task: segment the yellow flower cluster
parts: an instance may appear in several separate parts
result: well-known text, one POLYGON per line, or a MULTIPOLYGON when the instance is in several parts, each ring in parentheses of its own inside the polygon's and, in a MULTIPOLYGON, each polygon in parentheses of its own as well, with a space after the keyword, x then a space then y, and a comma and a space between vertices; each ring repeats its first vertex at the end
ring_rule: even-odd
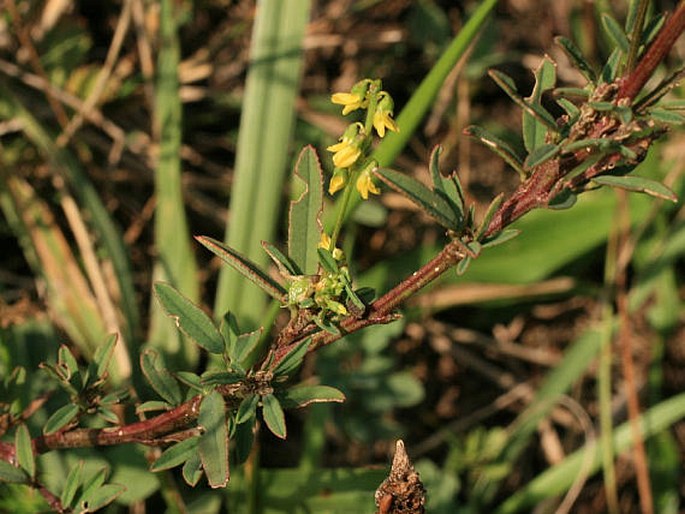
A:
POLYGON ((380 138, 385 137, 386 130, 398 133, 399 129, 393 118, 394 103, 389 94, 381 89, 380 81, 375 81, 364 79, 353 86, 350 92, 339 92, 332 95, 331 100, 334 104, 343 106, 342 114, 346 115, 359 109, 367 109, 367 120, 366 125, 359 122, 353 123, 348 126, 338 143, 331 145, 326 149, 334 153, 332 159, 335 166, 334 173, 330 181, 328 190, 331 195, 347 186, 350 176, 356 176, 356 188, 363 199, 368 199, 369 194, 380 194, 380 190, 374 182, 372 171, 376 165, 374 161, 368 159, 364 160, 364 152, 370 145, 369 132, 374 129, 380 138))

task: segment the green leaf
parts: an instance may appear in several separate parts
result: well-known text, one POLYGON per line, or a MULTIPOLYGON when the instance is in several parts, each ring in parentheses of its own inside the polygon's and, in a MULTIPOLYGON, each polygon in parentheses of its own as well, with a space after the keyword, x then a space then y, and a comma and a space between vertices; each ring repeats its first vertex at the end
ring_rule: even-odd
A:
POLYGON ((242 401, 237 411, 235 419, 236 424, 240 425, 254 418, 258 404, 259 398, 257 395, 253 394, 246 398, 242 400, 242 401))
POLYGON ((192 437, 175 444, 166 449, 154 463, 150 467, 150 471, 155 472, 173 468, 187 461, 191 456, 196 455, 200 437, 192 437))
POLYGON ((649 117, 659 122, 677 125, 681 125, 685 123, 685 116, 679 113, 675 112, 671 110, 659 108, 653 108, 649 110, 649 117))
POLYGON ((580 114, 580 109, 572 102, 565 98, 557 98, 556 100, 559 105, 563 108, 567 115, 568 115, 569 119, 568 123, 571 124, 576 121, 580 114))
POLYGON ((103 508, 115 500, 119 496, 126 491, 126 487, 124 485, 114 484, 106 484, 98 487, 91 491, 91 493, 82 500, 81 505, 83 509, 81 512, 95 512, 103 508))
POLYGON ((561 152, 561 145, 545 144, 535 149, 532 153, 530 153, 525 161, 524 166, 527 170, 531 170, 534 168, 551 159, 561 152))
POLYGON ((82 489, 79 497, 75 504, 79 506, 83 509, 87 509, 87 506, 84 506, 91 494, 104 485, 108 475, 108 468, 104 466, 99 468, 87 478, 84 480, 82 489))
POLYGON ((241 372, 231 371, 209 371, 202 374, 202 383, 209 386, 218 385, 228 385, 238 383, 245 379, 245 374, 241 372))
POLYGON ((618 76, 620 67, 624 54, 618 47, 612 51, 603 68, 601 73, 601 77, 604 82, 609 83, 613 82, 618 76))
POLYGON ((211 488, 221 488, 226 486, 230 477, 228 456, 228 429, 226 419, 226 412, 224 400, 220 393, 213 391, 202 400, 198 421, 198 425, 203 429, 203 433, 199 438, 198 448, 201 461, 211 488))
POLYGON ((23 422, 17 428, 15 434, 15 443, 17 463, 32 479, 35 478, 36 466, 34 454, 30 434, 27 427, 23 422))
POLYGON ((136 407, 136 414, 141 414, 146 412, 150 412, 164 410, 170 410, 174 406, 164 401, 155 400, 151 401, 148 401, 141 404, 136 407))
POLYGON ((250 280, 271 296, 277 300, 282 301, 286 292, 284 288, 270 277, 251 261, 234 250, 215 239, 204 236, 199 236, 195 239, 245 277, 250 280))
POLYGON ((70 379, 79 372, 78 365, 76 359, 69 348, 65 344, 61 344, 58 350, 58 362, 57 367, 65 372, 64 377, 70 379))
POLYGON ((197 306, 169 284, 160 282, 154 285, 154 290, 158 300, 166 312, 175 322, 178 328, 188 337, 199 346, 211 353, 220 354, 224 352, 224 343, 223 338, 210 318, 197 306))
POLYGON ((344 393, 334 387, 322 385, 315 385, 301 384, 288 388, 277 396, 284 408, 299 408, 304 407, 313 403, 334 402, 343 403, 346 399, 344 393))
POLYGON ((339 269, 338 262, 334 259, 330 250, 323 248, 318 248, 317 250, 319 261, 323 270, 329 273, 334 274, 338 273, 339 269))
POLYGON ((179 405, 182 401, 182 395, 178 383, 170 373, 166 369, 163 359, 159 353, 152 349, 147 349, 142 352, 140 359, 140 364, 144 375, 156 393, 173 406, 179 405))
POLYGON ((302 275, 303 273, 297 263, 296 263, 283 253, 274 245, 265 241, 262 241, 262 246, 266 252, 278 268, 282 276, 291 276, 302 275))
MULTIPOLYGON (((551 89, 555 86, 556 78, 556 65, 546 55, 540 65, 534 72, 535 78, 535 85, 531 94, 526 100, 532 105, 538 105, 542 108, 541 102, 543 93, 551 89)), ((529 153, 543 145, 548 131, 546 125, 525 110, 522 115, 522 129, 525 148, 529 153)))
POLYGON ((677 195, 669 188, 661 183, 647 178, 636 176, 618 176, 604 175, 593 178, 593 182, 602 185, 621 188, 633 192, 638 192, 647 194, 654 197, 670 201, 674 203, 678 201, 677 195))
POLYGON ((502 204, 504 196, 502 192, 496 197, 493 200, 490 204, 484 216, 474 237, 475 241, 479 241, 487 229, 494 215, 502 204))
POLYGON ((301 365, 302 362, 311 342, 311 337, 308 337, 294 346, 294 348, 286 355, 282 359, 277 365, 273 372, 275 377, 287 376, 301 365))
POLYGON ((315 151, 312 146, 307 146, 302 151, 295 166, 293 178, 293 189, 298 189, 302 191, 290 204, 288 232, 288 254, 303 272, 299 274, 315 274, 318 268, 318 259, 316 251, 322 233, 321 215, 323 203, 323 177, 321 167, 315 151))
POLYGON ((429 160, 429 166, 433 184, 434 191, 439 194, 449 203, 453 210, 457 219, 463 220, 464 216, 464 194, 456 172, 454 172, 448 176, 444 176, 440 171, 439 164, 439 158, 443 148, 439 145, 435 145, 429 160))
POLYGON ((515 86, 513 79, 504 73, 497 70, 492 69, 487 73, 500 87, 523 111, 528 113, 545 126, 547 130, 557 133, 559 128, 551 114, 539 104, 527 102, 519 95, 515 86))
POLYGON ((75 419, 79 413, 79 406, 72 403, 70 403, 61 407, 50 416, 43 428, 43 434, 48 435, 54 433, 65 427, 75 419))
POLYGON ((622 53, 627 55, 630 49, 630 44, 628 38, 618 22, 608 13, 604 12, 601 16, 602 25, 606 34, 622 52, 622 53))
POLYGON ((378 168, 374 170, 374 174, 392 189, 405 196, 445 228, 454 230, 459 229, 461 222, 457 217, 451 205, 441 196, 432 191, 418 181, 403 173, 386 168, 378 168))
POLYGON ((189 486, 194 487, 199 481, 202 476, 203 472, 201 459, 199 453, 192 454, 185 463, 182 469, 182 475, 185 481, 189 486))
POLYGON ((76 494, 78 488, 81 484, 84 461, 80 460, 78 464, 71 467, 60 496, 60 500, 63 506, 67 507, 71 506, 76 494))
POLYGON ((238 336, 234 350, 229 357, 231 360, 239 365, 244 366, 247 361, 255 350, 257 349, 263 333, 263 328, 258 329, 258 330, 238 336))
POLYGON ((27 474, 20 468, 14 466, 8 462, 0 459, 0 482, 11 483, 27 483, 29 478, 27 474))
POLYGON ((562 36, 558 36, 554 40, 562 49, 566 54, 572 63, 585 77, 589 82, 594 84, 597 80, 597 74, 585 59, 580 50, 572 41, 567 38, 562 36))
POLYGON ((497 246, 505 243, 511 240, 521 234, 521 230, 517 229, 505 229, 500 232, 483 240, 482 242, 482 248, 487 248, 497 246))
POLYGON ((94 355, 93 360, 97 367, 95 373, 98 378, 103 378, 109 366, 118 338, 118 334, 111 334, 103 344, 98 347, 94 355))
POLYGON ((273 394, 269 394, 262 397, 262 412, 265 423, 271 432, 276 436, 282 439, 286 439, 287 431, 284 413, 282 408, 277 398, 273 394))
POLYGON ((564 189, 549 201, 548 208, 556 210, 561 210, 568 209, 575 205, 577 201, 578 196, 568 189, 564 189))
POLYGON ((485 129, 477 126, 469 126, 464 130, 464 134, 474 138, 493 151, 512 167, 523 179, 527 175, 523 165, 523 161, 516 151, 508 144, 496 136, 485 129))
POLYGON ((200 376, 194 373, 187 371, 179 371, 175 374, 179 381, 186 385, 197 392, 203 392, 203 389, 200 376))

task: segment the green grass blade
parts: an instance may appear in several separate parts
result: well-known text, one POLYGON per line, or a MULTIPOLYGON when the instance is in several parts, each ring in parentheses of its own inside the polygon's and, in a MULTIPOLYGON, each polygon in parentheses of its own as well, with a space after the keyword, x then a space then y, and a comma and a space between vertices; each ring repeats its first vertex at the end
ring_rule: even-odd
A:
MULTIPOLYGON (((158 73, 155 96, 155 133, 160 149, 155 174, 156 209, 155 214, 155 245, 158 252, 158 257, 153 273, 153 281, 169 282, 193 302, 197 302, 199 295, 196 261, 193 254, 182 194, 180 149, 181 145, 182 108, 179 94, 178 69, 180 58, 177 17, 171 0, 163 0, 161 4, 160 23, 160 36, 161 45, 158 57, 158 73)), ((198 351, 195 345, 184 342, 173 323, 153 299, 151 307, 151 324, 149 338, 151 344, 183 363, 192 364, 197 360, 198 351)))
MULTIPOLYGON (((494 512, 498 514, 512 514, 516 512, 530 512, 530 508, 546 498, 563 494, 571 485, 583 468, 586 452, 590 451, 592 460, 589 469, 590 474, 594 473, 599 469, 601 462, 602 445, 598 444, 590 447, 583 447, 567 457, 562 462, 537 476, 508 499, 494 512)), ((661 402, 644 413, 639 419, 642 437, 646 439, 661 432, 685 417, 685 394, 680 394, 661 402)), ((614 452, 619 453, 627 451, 632 444, 631 423, 627 422, 616 428, 614 433, 613 442, 614 452)))
MULTIPOLYGON (((260 3, 255 22, 250 53, 251 63, 247 78, 238 142, 234 180, 230 204, 231 218, 224 242, 260 266, 265 267, 267 257, 261 247, 261 240, 272 240, 281 210, 281 197, 295 112, 294 104, 299 88, 302 60, 302 43, 310 9, 310 0, 265 0, 260 3)), ((215 307, 215 316, 219 317, 230 308, 246 327, 254 327, 266 304, 263 292, 251 284, 246 282, 234 271, 224 267, 220 274, 215 307)))

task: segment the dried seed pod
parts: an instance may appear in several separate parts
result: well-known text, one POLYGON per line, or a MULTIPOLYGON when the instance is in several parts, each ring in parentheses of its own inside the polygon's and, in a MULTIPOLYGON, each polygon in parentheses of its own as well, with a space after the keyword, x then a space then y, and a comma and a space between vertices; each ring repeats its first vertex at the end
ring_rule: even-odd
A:
POLYGON ((426 492, 418 474, 411 463, 407 454, 402 440, 398 440, 392 465, 388 478, 377 488, 375 495, 375 501, 377 508, 377 514, 424 514, 425 507, 426 492))

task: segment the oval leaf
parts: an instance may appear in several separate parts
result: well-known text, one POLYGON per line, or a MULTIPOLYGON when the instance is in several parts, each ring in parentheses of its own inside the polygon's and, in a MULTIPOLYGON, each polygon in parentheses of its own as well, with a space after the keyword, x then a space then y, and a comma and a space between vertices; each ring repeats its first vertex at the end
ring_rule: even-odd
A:
POLYGON ((20 468, 14 466, 8 462, 0 459, 0 482, 11 483, 24 483, 28 482, 28 477, 26 473, 20 468))
POLYGON ((272 393, 262 397, 262 411, 264 420, 267 426, 274 435, 282 439, 286 439, 287 432, 284 413, 282 408, 277 398, 272 393))
POLYGON ((228 429, 226 421, 225 405, 223 397, 218 392, 212 391, 201 401, 198 425, 205 431, 199 438, 198 448, 201 461, 211 488, 224 488, 230 479, 228 456, 228 429))
POLYGON ((210 318, 196 305, 169 284, 160 282, 154 285, 154 290, 158 300, 166 312, 175 322, 179 329, 199 346, 214 354, 221 354, 224 350, 223 338, 210 318))
POLYGON ((66 426, 75 419, 79 413, 79 409, 78 405, 70 403, 60 408, 50 416, 43 429, 43 434, 48 435, 58 431, 66 426))
POLYGON ((35 478, 35 456, 33 450, 30 434, 26 425, 22 423, 17 428, 15 435, 15 443, 17 462, 22 469, 32 478, 35 478))

